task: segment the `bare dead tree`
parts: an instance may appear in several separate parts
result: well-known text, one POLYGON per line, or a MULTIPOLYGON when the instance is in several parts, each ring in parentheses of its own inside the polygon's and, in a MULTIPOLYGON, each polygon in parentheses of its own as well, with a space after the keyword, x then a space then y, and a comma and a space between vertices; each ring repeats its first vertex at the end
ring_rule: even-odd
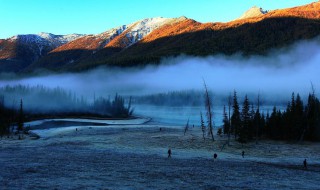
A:
POLYGON ((204 142, 205 140, 206 126, 205 126, 203 118, 202 112, 200 112, 201 122, 201 128, 203 135, 203 136, 204 142))
POLYGON ((207 86, 204 80, 202 81, 204 81, 205 93, 205 105, 207 113, 206 113, 208 125, 209 134, 214 142, 213 130, 213 126, 212 117, 213 115, 211 107, 212 105, 211 106, 211 101, 207 87, 207 86))
POLYGON ((13 124, 15 120, 16 114, 16 110, 15 108, 17 104, 17 102, 16 98, 13 98, 11 108, 12 112, 11 110, 9 125, 9 132, 8 137, 12 135, 14 130, 14 124, 13 124))
MULTIPOLYGON (((256 124, 256 144, 258 144, 258 139, 260 124, 260 115, 258 116, 258 120, 256 124)), ((257 114, 260 114, 260 96, 260 92, 258 93, 257 106, 257 114)))
POLYGON ((313 84, 311 80, 310 84, 311 82, 311 87, 312 95, 315 96, 315 89, 313 84))
POLYGON ((189 117, 187 123, 185 127, 184 134, 185 135, 189 127, 189 117))
POLYGON ((228 117, 229 123, 228 138, 228 146, 230 146, 230 142, 231 132, 231 110, 230 112, 231 108, 232 100, 231 93, 228 98, 228 117))
MULTIPOLYGON (((309 125, 310 123, 308 115, 310 114, 310 108, 311 107, 307 106, 306 115, 306 123, 307 123, 303 128, 303 130, 299 139, 300 144, 303 140, 305 136, 306 131, 310 129, 310 125, 309 125)), ((311 89, 312 95, 311 93, 312 101, 313 102, 314 102, 315 96, 315 89, 313 84, 312 81, 310 81, 311 85, 311 89)))

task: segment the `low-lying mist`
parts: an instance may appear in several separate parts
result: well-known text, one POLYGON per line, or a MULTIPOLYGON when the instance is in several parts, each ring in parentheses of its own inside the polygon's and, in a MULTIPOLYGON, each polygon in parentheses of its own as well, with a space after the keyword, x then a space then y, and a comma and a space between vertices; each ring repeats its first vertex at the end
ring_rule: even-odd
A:
MULTIPOLYGON (((288 101, 292 92, 299 93, 303 97, 307 95, 311 90, 311 82, 317 92, 320 87, 319 75, 320 67, 320 40, 318 38, 312 41, 303 41, 286 48, 272 50, 266 56, 252 56, 246 57, 239 54, 230 56, 218 55, 205 57, 181 56, 163 59, 159 65, 155 66, 148 66, 144 68, 113 68, 103 67, 85 72, 81 73, 54 74, 20 79, 2 79, 0 82, 0 87, 8 85, 18 85, 18 84, 30 86, 40 85, 50 88, 60 87, 63 89, 74 92, 90 100, 95 96, 112 96, 116 93, 127 96, 147 95, 157 93, 173 91, 192 90, 203 90, 203 80, 205 80, 208 87, 216 96, 226 96, 233 92, 233 90, 237 90, 241 99, 244 94, 250 94, 257 95, 259 92, 264 99, 273 99, 277 101, 281 100, 288 101)), ((23 94, 19 95, 23 98, 23 94)))

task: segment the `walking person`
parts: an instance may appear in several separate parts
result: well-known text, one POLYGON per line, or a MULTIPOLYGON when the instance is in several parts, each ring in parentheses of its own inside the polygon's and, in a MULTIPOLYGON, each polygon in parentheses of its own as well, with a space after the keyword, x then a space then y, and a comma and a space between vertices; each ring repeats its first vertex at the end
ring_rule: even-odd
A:
POLYGON ((170 147, 168 150, 168 158, 171 158, 171 154, 172 154, 170 147))
POLYGON ((243 150, 242 152, 242 158, 244 158, 244 156, 245 152, 243 150))
POLYGON ((217 154, 215 152, 213 156, 214 158, 215 161, 217 158, 217 154))
POLYGON ((303 164, 305 169, 307 169, 307 161, 308 160, 304 159, 303 164))

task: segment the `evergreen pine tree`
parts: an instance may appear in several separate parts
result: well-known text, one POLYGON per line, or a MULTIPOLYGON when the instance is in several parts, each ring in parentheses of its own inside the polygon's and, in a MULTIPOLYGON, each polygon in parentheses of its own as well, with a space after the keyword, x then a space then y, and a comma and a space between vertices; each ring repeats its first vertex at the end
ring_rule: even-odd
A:
POLYGON ((296 128, 295 125, 296 127, 295 120, 295 110, 296 106, 295 99, 295 95, 296 94, 292 93, 291 102, 289 109, 288 116, 288 128, 289 126, 288 134, 289 132, 288 138, 291 140, 298 138, 297 137, 295 129, 296 128))
POLYGON ((258 143, 258 139, 260 134, 258 133, 260 133, 261 121, 262 115, 260 113, 259 107, 258 107, 255 113, 253 121, 254 126, 255 130, 255 136, 256 144, 258 143))
POLYGON ((298 137, 301 142, 304 138, 304 137, 306 130, 306 122, 304 108, 303 103, 299 94, 297 94, 296 100, 295 117, 296 129, 295 129, 297 133, 297 139, 298 137))
POLYGON ((0 133, 1 139, 2 137, 6 132, 5 120, 6 118, 5 113, 6 115, 6 110, 4 106, 4 96, 0 96, 0 133))
POLYGON ((231 130, 233 131, 235 139, 237 139, 238 133, 239 135, 239 131, 241 124, 241 120, 240 115, 239 106, 237 98, 237 94, 235 90, 234 92, 233 101, 233 107, 232 105, 233 111, 231 118, 231 130))
POLYGON ((285 134, 283 126, 283 115, 281 111, 279 110, 278 109, 276 116, 275 127, 274 131, 275 137, 276 139, 281 140, 284 138, 284 134, 285 134))
POLYGON ((306 137, 308 140, 315 141, 317 138, 317 129, 319 128, 320 120, 320 106, 319 101, 316 97, 314 91, 311 95, 310 93, 308 97, 308 102, 306 108, 306 114, 307 126, 306 137))
POLYGON ((295 105, 296 107, 295 99, 295 95, 293 91, 291 99, 291 103, 290 107, 291 105, 290 109, 291 107, 290 111, 293 115, 295 112, 295 105))
POLYGON ((286 111, 284 111, 283 115, 282 119, 283 117, 283 139, 288 140, 292 137, 290 137, 291 135, 291 130, 292 126, 291 121, 291 104, 289 101, 287 105, 286 111))
POLYGON ((21 98, 20 105, 19 114, 18 118, 18 122, 17 131, 23 131, 24 125, 24 117, 23 106, 23 102, 21 98))
POLYGON ((247 141, 249 137, 249 130, 250 122, 251 120, 249 111, 250 109, 249 101, 247 96, 246 94, 242 109, 241 116, 241 127, 239 131, 239 137, 238 141, 242 143, 248 142, 247 141))
POLYGON ((258 144, 258 139, 260 134, 258 133, 260 133, 261 121, 262 115, 260 113, 260 93, 258 94, 257 105, 257 109, 255 113, 253 121, 255 129, 255 134, 256 144, 258 144))
POLYGON ((255 133, 255 129, 254 125, 255 127, 254 121, 255 113, 253 104, 251 104, 250 117, 249 127, 248 132, 248 140, 252 140, 255 133))
POLYGON ((223 133, 225 134, 229 134, 230 125, 228 117, 226 110, 226 108, 224 105, 223 118, 223 133))
POLYGON ((277 110, 275 106, 274 105, 273 110, 270 116, 269 121, 268 130, 268 134, 269 138, 274 139, 275 139, 276 135, 275 136, 276 126, 277 110))

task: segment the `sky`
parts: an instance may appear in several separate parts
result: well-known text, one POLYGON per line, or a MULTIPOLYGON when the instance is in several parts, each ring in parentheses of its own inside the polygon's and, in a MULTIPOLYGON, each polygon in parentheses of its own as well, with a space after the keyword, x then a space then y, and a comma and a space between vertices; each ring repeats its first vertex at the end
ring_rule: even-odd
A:
POLYGON ((141 0, 137 1, 129 0, 0 0, 0 39, 4 39, 19 34, 36 34, 42 32, 49 32, 55 34, 69 34, 73 33, 84 34, 97 34, 118 26, 131 23, 145 18, 158 17, 176 17, 185 16, 200 22, 227 22, 235 19, 240 16, 247 10, 253 6, 261 7, 266 10, 271 10, 298 6, 317 1, 315 0, 248 0, 244 1, 234 0, 141 0))

